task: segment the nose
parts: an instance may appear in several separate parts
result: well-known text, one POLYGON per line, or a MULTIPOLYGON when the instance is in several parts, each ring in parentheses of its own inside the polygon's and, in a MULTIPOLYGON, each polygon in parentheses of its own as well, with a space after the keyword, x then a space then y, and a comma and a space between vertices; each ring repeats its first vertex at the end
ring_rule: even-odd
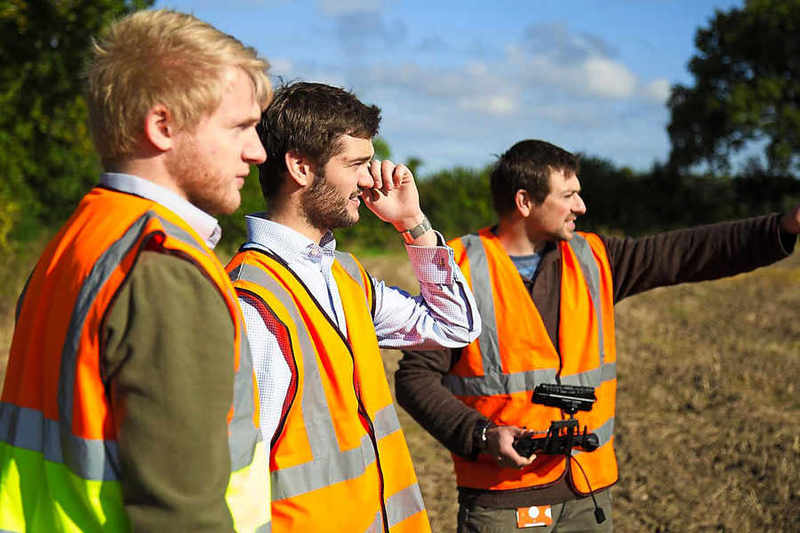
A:
POLYGON ((266 161, 267 158, 265 150, 254 127, 253 127, 249 134, 243 150, 243 159, 249 163, 258 165, 266 161))
POLYGON ((587 208, 582 198, 579 194, 575 194, 575 204, 572 209, 576 214, 581 215, 585 215, 587 208))
MULTIPOLYGON (((375 184, 374 179, 372 173, 372 169, 374 166, 372 162, 365 164, 364 168, 359 171, 357 175, 357 185, 359 189, 367 189, 372 188, 375 184)), ((376 171, 380 172, 380 167, 378 166, 376 171)))

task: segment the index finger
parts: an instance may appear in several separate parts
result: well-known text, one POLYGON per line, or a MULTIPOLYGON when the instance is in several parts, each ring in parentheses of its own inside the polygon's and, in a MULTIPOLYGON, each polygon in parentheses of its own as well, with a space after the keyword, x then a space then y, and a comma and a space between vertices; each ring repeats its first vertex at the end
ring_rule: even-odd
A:
POLYGON ((397 166, 394 165, 392 161, 387 159, 381 162, 382 186, 383 192, 388 192, 396 183, 394 180, 394 176, 397 166))
POLYGON ((408 167, 402 164, 398 164, 395 168, 392 175, 393 182, 396 188, 406 181, 413 179, 413 175, 408 167))

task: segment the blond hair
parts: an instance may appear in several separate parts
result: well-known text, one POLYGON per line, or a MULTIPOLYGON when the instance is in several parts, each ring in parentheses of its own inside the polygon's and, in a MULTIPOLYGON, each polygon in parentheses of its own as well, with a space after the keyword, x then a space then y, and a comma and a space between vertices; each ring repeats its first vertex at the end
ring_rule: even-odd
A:
POLYGON ((256 100, 264 110, 272 99, 272 88, 266 73, 270 65, 252 48, 191 15, 168 10, 148 10, 134 13, 112 24, 99 39, 93 41, 91 62, 87 68, 89 121, 96 148, 107 170, 130 158, 134 153, 143 133, 145 118, 153 105, 162 104, 168 109, 176 129, 192 131, 201 118, 213 112, 222 99, 224 69, 231 67, 241 68, 253 82, 256 100))

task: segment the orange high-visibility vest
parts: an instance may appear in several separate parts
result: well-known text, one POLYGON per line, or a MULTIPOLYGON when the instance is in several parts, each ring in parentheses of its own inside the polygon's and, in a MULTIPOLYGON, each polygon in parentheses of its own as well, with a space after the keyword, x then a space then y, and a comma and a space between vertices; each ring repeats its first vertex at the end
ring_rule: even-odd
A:
POLYGON ((131 527, 123 505, 116 433, 109 396, 101 379, 102 324, 107 311, 143 249, 177 256, 193 263, 213 283, 223 297, 235 327, 230 352, 218 356, 230 358, 234 381, 234 396, 228 417, 231 472, 226 498, 235 528, 240 531, 269 530, 267 451, 258 429, 257 394, 249 349, 242 334, 243 323, 232 283, 214 254, 186 222, 162 205, 136 196, 103 188, 94 188, 82 199, 74 214, 45 249, 20 298, 17 318, 0 406, 0 531, 127 531, 131 527))
MULTIPOLYGON (((581 429, 585 426, 599 437, 600 447, 590 453, 573 449, 568 470, 569 481, 578 492, 585 494, 612 485, 618 478, 613 442, 616 382, 616 355, 614 331, 613 287, 610 267, 604 245, 597 235, 578 233, 570 242, 559 242, 562 265, 558 352, 553 345, 540 316, 516 268, 496 236, 484 228, 476 235, 467 235, 451 242, 456 260, 473 290, 483 324, 481 336, 462 351, 459 359, 443 382, 461 401, 479 411, 498 425, 513 425, 545 433, 553 420, 568 418, 559 409, 531 403, 532 393, 538 383, 555 383, 557 376, 563 384, 595 387, 597 400, 591 411, 577 413, 581 429), (585 471, 589 484, 579 468, 585 471)), ((453 454, 458 486, 492 490, 503 490, 543 486, 558 481, 566 467, 567 457, 540 455, 530 466, 520 469, 499 467, 495 458, 482 454, 474 462, 453 454)))
POLYGON ((431 531, 407 446, 392 400, 380 354, 372 317, 374 302, 372 283, 365 271, 352 255, 337 252, 332 271, 339 291, 346 320, 346 339, 300 280, 279 257, 252 249, 238 252, 227 267, 240 298, 254 306, 276 336, 284 351, 293 376, 280 421, 272 441, 270 464, 272 487, 272 515, 275 531, 367 532, 417 533, 431 531))

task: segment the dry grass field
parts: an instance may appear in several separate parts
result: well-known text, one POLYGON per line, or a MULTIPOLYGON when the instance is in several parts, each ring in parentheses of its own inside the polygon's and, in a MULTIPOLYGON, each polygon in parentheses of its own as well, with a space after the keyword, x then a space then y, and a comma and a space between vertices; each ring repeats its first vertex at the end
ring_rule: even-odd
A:
MULTIPOLYGON (((800 531, 800 303, 800 253, 778 265, 726 280, 661 289, 631 298, 617 306, 618 377, 619 381, 616 440, 621 476, 613 491, 617 532, 663 532, 800 531)), ((455 531, 456 494, 449 454, 400 410, 401 415, 435 533, 455 531)), ((33 259, 2 257, 0 269, 0 377, 3 373, 13 324, 13 304, 33 259)), ((407 262, 402 256, 367 258, 364 264, 376 275, 415 292, 407 262)), ((390 382, 400 353, 386 350, 384 357, 390 382)))
MULTIPOLYGON (((653 290, 622 302, 617 306, 618 400, 615 435, 621 480, 613 489, 615 530, 621 532, 800 532, 800 304, 800 253, 792 257, 768 268, 729 279, 653 290)), ((455 531, 456 492, 449 454, 402 410, 400 414, 435 533, 455 531)), ((372 273, 411 289, 411 272, 384 257, 365 262, 372 273)), ((383 352, 390 383, 400 355, 394 351, 383 352)))

